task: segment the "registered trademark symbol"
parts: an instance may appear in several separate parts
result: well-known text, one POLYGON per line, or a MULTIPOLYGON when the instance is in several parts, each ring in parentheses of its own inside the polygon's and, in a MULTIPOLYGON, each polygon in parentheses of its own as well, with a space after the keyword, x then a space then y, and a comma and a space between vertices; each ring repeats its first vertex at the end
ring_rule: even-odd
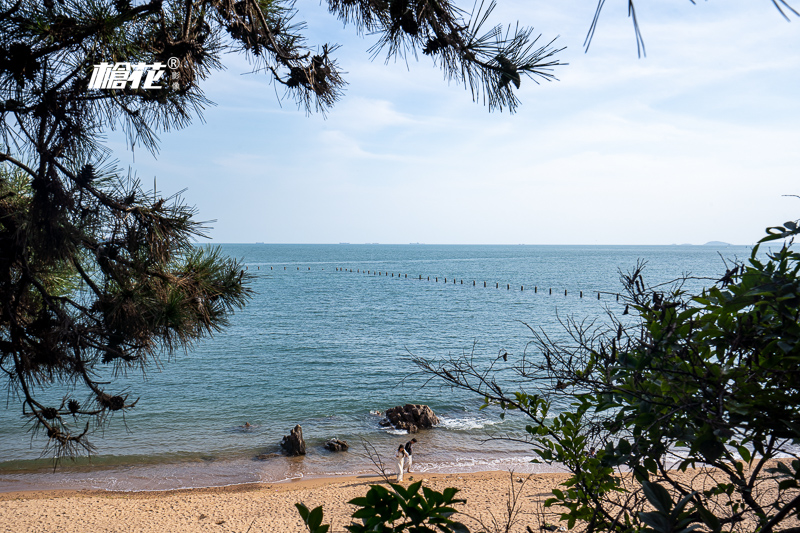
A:
POLYGON ((179 59, 176 57, 170 57, 168 60, 167 64, 170 69, 174 70, 178 68, 179 64, 179 59))

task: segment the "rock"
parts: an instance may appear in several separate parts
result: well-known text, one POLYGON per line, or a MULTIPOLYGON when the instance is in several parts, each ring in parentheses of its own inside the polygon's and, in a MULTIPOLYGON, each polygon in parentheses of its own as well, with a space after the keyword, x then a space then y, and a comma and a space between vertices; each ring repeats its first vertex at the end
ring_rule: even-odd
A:
POLYGON ((405 406, 398 406, 386 410, 386 416, 388 420, 395 428, 407 430, 410 433, 417 433, 419 429, 429 429, 440 422, 430 407, 423 405, 406 404, 405 406))
POLYGON ((347 451, 349 447, 348 443, 346 441, 334 438, 325 442, 324 447, 329 450, 336 452, 343 451, 347 451))
POLYGON ((281 442, 281 446, 289 456, 306 455, 306 446, 303 438, 301 426, 297 425, 291 430, 289 435, 284 437, 281 442))

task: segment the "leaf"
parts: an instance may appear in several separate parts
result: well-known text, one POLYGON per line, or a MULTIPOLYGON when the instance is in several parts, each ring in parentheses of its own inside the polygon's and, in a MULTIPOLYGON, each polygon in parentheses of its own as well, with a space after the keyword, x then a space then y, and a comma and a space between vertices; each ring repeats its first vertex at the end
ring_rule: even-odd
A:
POLYGON ((470 533, 468 528, 463 524, 459 522, 453 522, 449 524, 449 526, 453 533, 470 533))
POLYGON ((312 531, 316 532, 321 524, 323 517, 323 511, 322 506, 318 506, 311 511, 307 520, 307 524, 312 531))
POLYGON ((659 533, 672 533, 667 519, 663 514, 656 512, 640 512, 638 515, 641 521, 650 526, 654 530, 659 533))
POLYGON ((652 483, 647 481, 643 481, 642 484, 643 491, 649 502, 661 513, 668 514, 673 506, 673 502, 667 490, 662 486, 656 483, 652 483))
POLYGON ((355 511, 351 516, 354 518, 369 518, 377 515, 375 508, 371 507, 365 507, 355 511))
POLYGON ((407 490, 407 494, 408 494, 407 498, 409 498, 415 495, 419 492, 420 488, 422 485, 422 481, 418 481, 410 485, 407 490))
POLYGON ((307 523, 308 518, 310 510, 302 503, 295 503, 295 507, 297 508, 300 515, 304 522, 305 523, 307 523))
POLYGON ((721 525, 719 520, 714 514, 709 511, 704 507, 699 505, 694 507, 700 516, 702 521, 711 529, 713 533, 719 533, 721 530, 721 525))
POLYGON ((737 450, 739 454, 746 463, 750 463, 751 461, 751 454, 749 450, 744 446, 739 446, 738 445, 737 450))

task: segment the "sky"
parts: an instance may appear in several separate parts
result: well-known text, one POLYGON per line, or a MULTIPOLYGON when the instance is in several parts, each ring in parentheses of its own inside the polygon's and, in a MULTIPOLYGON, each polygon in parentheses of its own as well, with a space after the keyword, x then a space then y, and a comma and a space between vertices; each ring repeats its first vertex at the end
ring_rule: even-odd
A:
MULTIPOLYGON (((567 65, 555 68, 558 81, 536 83, 523 77, 517 114, 491 112, 458 83, 448 83, 429 57, 388 62, 367 52, 377 37, 357 35, 353 27, 344 27, 317 2, 299 0, 296 5, 310 44, 337 43, 343 46, 335 54, 348 83, 343 99, 326 115, 307 115, 263 74, 252 74, 244 56, 225 56, 226 70, 213 73, 202 88, 215 104, 188 128, 161 134, 161 150, 155 158, 143 149, 129 151, 116 133, 107 138, 121 167, 133 171, 149 189, 155 176, 159 192, 166 196, 182 191, 185 202, 197 206, 197 219, 210 222, 209 236, 212 243, 330 243, 525 244, 701 244, 712 240, 752 245, 767 227, 800 217, 800 190, 800 17, 787 22, 768 0, 639 0, 636 5, 647 54, 639 59, 625 0, 608 0, 588 54, 582 46, 597 4, 584 0, 499 0, 490 22, 534 26, 543 43, 557 37, 558 59, 567 65)), ((472 10, 472 4, 457 0, 459 7, 472 10)))

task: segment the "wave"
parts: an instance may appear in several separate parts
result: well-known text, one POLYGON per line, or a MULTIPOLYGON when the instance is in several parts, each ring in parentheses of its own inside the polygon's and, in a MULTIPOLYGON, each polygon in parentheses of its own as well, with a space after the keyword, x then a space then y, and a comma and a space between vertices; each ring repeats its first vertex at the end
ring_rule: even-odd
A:
POLYGON ((471 416, 451 418, 439 415, 440 422, 439 426, 449 430, 462 431, 480 429, 489 426, 497 425, 502 423, 502 420, 494 420, 478 417, 471 416))

